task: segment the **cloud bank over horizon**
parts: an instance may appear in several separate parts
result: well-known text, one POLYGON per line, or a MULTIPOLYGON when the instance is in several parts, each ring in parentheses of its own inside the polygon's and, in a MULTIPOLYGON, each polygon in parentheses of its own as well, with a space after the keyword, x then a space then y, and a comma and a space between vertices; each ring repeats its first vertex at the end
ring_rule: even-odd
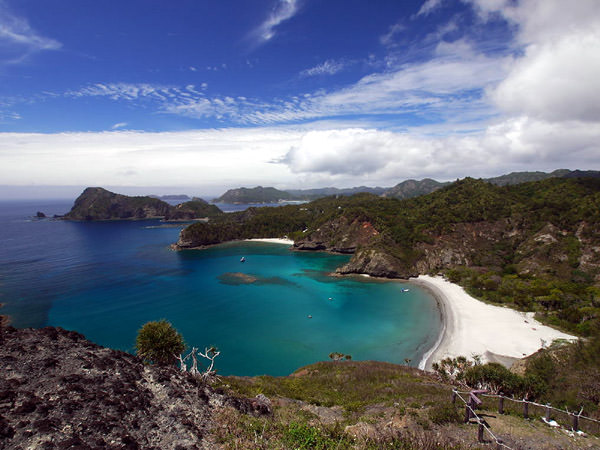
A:
MULTIPOLYGON (((220 81, 99 81, 62 89, 55 86, 30 95, 0 96, 0 124, 9 130, 0 133, 0 184, 27 186, 33 181, 49 185, 196 186, 209 190, 262 184, 284 188, 371 185, 391 186, 408 178, 448 180, 469 176, 487 177, 520 170, 597 169, 600 150, 600 11, 595 0, 581 0, 567 8, 558 0, 429 0, 372 35, 376 51, 361 55, 326 54, 283 78, 278 96, 265 95, 259 79, 213 89, 220 81), (112 119, 99 131, 64 129, 37 132, 34 126, 20 132, 15 125, 33 115, 35 105, 54 105, 77 108, 87 105, 105 105, 112 119), (140 117, 112 114, 118 106, 144 113, 140 117), (151 119, 153 126, 136 126, 151 119)), ((316 6, 308 2, 284 0, 272 3, 272 7, 248 33, 259 45, 243 58, 247 77, 276 52, 296 43, 294 33, 316 6)), ((63 39, 46 38, 50 33, 37 34, 25 19, 11 13, 10 20, 0 24, 0 41, 6 47, 27 46, 31 49, 59 49, 63 39)), ((235 66, 224 64, 224 72, 235 66)))

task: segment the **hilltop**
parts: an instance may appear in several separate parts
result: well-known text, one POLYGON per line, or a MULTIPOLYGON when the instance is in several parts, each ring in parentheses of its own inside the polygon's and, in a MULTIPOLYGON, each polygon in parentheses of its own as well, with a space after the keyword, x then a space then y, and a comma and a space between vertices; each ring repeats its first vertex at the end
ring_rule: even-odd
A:
POLYGON ((215 216, 222 213, 219 208, 200 199, 196 199, 173 206, 157 198, 146 196, 127 196, 114 193, 100 187, 87 187, 75 201, 72 209, 62 218, 70 220, 109 220, 161 218, 167 220, 187 220, 215 216))
MULTIPOLYGON (((409 450, 473 448, 477 441, 477 425, 462 424, 463 407, 450 401, 452 386, 435 375, 413 368, 380 362, 320 362, 304 367, 285 377, 223 377, 214 384, 175 368, 145 365, 135 356, 93 344, 77 333, 56 328, 18 330, 8 327, 0 330, 0 448, 15 448, 216 449, 254 448, 309 449, 348 448, 361 449, 394 448, 409 450)), ((563 431, 552 429, 538 420, 526 421, 514 415, 495 415, 491 403, 486 418, 493 431, 513 448, 545 449, 552 445, 567 449, 592 448, 599 444, 596 437, 568 437, 563 431)))
POLYGON ((213 200, 214 203, 228 203, 233 204, 256 203, 276 203, 285 200, 297 200, 298 198, 287 192, 276 189, 272 187, 266 187, 258 186, 254 188, 245 188, 231 189, 229 190, 221 196, 213 200))
MULTIPOLYGON (((392 187, 373 187, 361 186, 349 188, 340 188, 332 187, 308 189, 293 189, 281 190, 270 187, 241 188, 231 189, 221 196, 213 200, 216 203, 274 203, 287 200, 299 200, 310 201, 331 196, 349 196, 361 193, 367 193, 388 198, 407 199, 431 193, 451 184, 450 181, 442 182, 429 178, 419 180, 411 179, 403 181, 392 187)), ((534 181, 539 181, 551 178, 561 178, 600 177, 600 171, 586 171, 561 169, 550 172, 515 172, 482 180, 489 183, 500 186, 512 185, 534 181)))

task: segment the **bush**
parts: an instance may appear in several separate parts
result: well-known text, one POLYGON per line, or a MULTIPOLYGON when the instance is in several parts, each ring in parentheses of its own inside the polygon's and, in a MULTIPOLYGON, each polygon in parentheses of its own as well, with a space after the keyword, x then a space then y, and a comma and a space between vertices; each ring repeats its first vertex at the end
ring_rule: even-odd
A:
POLYGON ((161 365, 167 365, 175 363, 177 357, 185 348, 185 344, 181 335, 169 322, 164 320, 149 322, 143 325, 139 331, 136 339, 136 352, 144 361, 161 365))
POLYGON ((449 423, 460 423, 462 419, 455 406, 451 404, 446 403, 434 406, 429 410, 428 415, 432 423, 436 424, 441 425, 449 423))

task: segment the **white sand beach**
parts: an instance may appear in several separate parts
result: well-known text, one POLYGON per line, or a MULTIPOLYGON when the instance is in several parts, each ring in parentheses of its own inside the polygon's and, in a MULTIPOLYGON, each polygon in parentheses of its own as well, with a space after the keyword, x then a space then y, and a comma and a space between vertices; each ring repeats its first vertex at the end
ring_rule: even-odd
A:
POLYGON ((246 241, 266 242, 271 243, 281 244, 290 246, 294 244, 294 241, 289 239, 275 238, 257 238, 255 239, 247 239, 246 241))
POLYGON ((568 339, 573 340, 577 338, 544 325, 533 319, 534 313, 525 313, 502 307, 486 304, 468 295, 463 288, 440 277, 422 275, 409 281, 428 290, 435 296, 442 315, 443 329, 436 345, 424 357, 419 365, 420 369, 431 370, 432 363, 449 357, 481 355, 482 362, 490 362, 494 361, 509 365, 514 360, 534 353, 545 345, 549 345, 554 339, 568 339))

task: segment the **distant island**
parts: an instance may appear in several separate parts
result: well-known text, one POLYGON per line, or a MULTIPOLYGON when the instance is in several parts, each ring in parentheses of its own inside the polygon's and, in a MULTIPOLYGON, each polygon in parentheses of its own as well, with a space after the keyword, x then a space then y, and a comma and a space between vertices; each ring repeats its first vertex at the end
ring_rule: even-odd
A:
POLYGON ((114 193, 100 187, 89 187, 76 199, 72 209, 62 218, 68 220, 80 220, 84 221, 101 220, 135 220, 157 218, 168 220, 189 220, 217 216, 224 213, 217 206, 209 204, 201 199, 196 199, 173 206, 159 199, 148 196, 136 196, 132 197, 114 193))
POLYGON ((221 196, 212 200, 215 203, 245 204, 252 203, 276 203, 280 201, 293 200, 299 200, 299 198, 287 192, 276 189, 272 187, 266 187, 258 186, 254 188, 244 188, 230 189, 221 196))
POLYGON ((149 197, 153 198, 157 198, 164 201, 188 201, 192 199, 187 195, 185 194, 167 194, 169 195, 164 195, 160 196, 156 195, 150 195, 149 197))
MULTIPOLYGON (((253 203, 263 204, 276 203, 283 201, 309 201, 330 196, 348 196, 363 193, 367 193, 388 198, 407 199, 431 193, 451 184, 450 181, 442 182, 429 178, 419 180, 411 179, 403 181, 392 187, 373 187, 361 186, 349 188, 340 188, 332 187, 309 189, 296 189, 280 190, 273 187, 265 187, 259 186, 252 188, 241 187, 229 190, 219 197, 214 199, 214 203, 248 204, 253 203)), ((526 182, 543 180, 551 178, 573 178, 584 177, 589 178, 600 177, 600 171, 587 171, 559 169, 548 173, 539 171, 531 172, 514 172, 496 177, 488 178, 482 180, 498 186, 505 186, 518 184, 526 182)))

